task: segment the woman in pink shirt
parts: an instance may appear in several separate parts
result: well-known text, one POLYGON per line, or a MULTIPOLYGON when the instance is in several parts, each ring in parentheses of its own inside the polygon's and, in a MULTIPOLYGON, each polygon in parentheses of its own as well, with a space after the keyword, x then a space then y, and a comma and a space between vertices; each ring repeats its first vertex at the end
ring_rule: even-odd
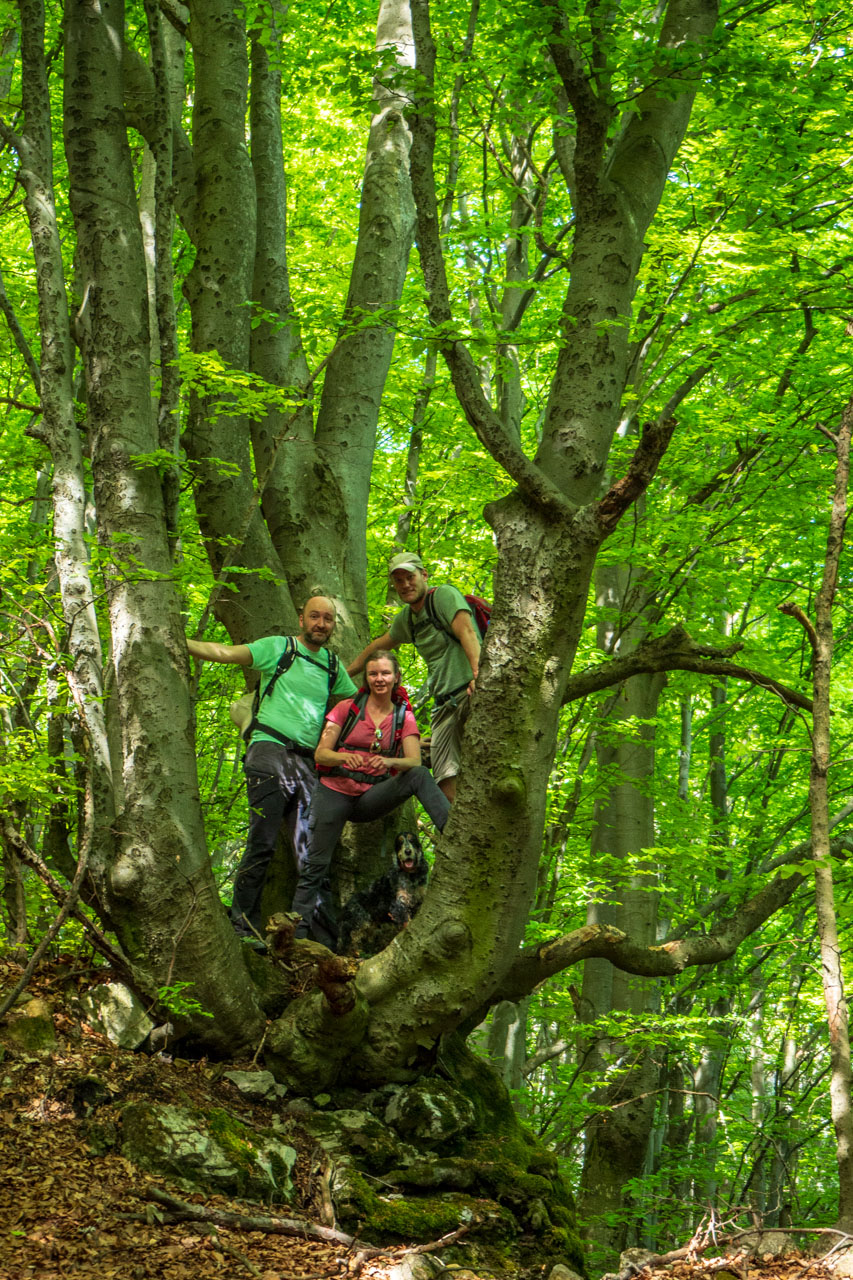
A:
POLYGON ((368 822, 383 817, 412 796, 417 797, 440 832, 449 814, 450 804, 421 760, 420 740, 414 716, 406 704, 400 734, 395 734, 395 723, 399 723, 400 669, 394 653, 380 650, 366 662, 367 698, 344 742, 339 739, 354 702, 345 698, 329 712, 314 758, 321 772, 311 800, 309 853, 301 871, 293 902, 293 910, 303 916, 294 936, 307 938, 321 885, 327 877, 336 845, 347 821, 368 822))

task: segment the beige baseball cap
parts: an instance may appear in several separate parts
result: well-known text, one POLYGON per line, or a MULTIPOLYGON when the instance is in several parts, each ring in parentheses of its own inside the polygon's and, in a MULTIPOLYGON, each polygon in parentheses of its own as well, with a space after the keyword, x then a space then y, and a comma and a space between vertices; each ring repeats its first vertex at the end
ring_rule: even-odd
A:
POLYGON ((390 560, 388 568, 389 575, 394 573, 397 570, 411 571, 416 570, 424 571, 425 567, 420 557, 416 554, 408 552, 404 552, 396 555, 390 560))

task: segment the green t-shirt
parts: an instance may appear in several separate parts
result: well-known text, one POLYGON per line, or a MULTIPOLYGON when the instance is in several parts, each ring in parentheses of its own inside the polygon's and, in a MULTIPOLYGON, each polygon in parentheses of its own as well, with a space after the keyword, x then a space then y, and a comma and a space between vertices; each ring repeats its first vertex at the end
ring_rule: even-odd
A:
POLYGON ((417 614, 406 605, 392 620, 389 631, 395 646, 405 643, 413 643, 427 666, 429 691, 433 698, 445 695, 472 680, 473 671, 460 642, 449 632, 453 619, 460 611, 465 611, 473 618, 473 612, 461 592, 449 585, 435 587, 432 602, 436 618, 441 625, 435 625, 430 621, 425 604, 417 614))
MULTIPOLYGON (((280 636, 268 636, 247 645, 252 655, 252 669, 262 672, 259 718, 261 724, 252 735, 251 742, 277 740, 264 732, 262 725, 266 723, 301 746, 312 750, 316 747, 323 724, 329 693, 328 675, 330 654, 324 647, 314 653, 297 640, 297 652, 289 668, 277 680, 269 696, 264 698, 263 693, 285 648, 287 638, 280 636)), ((352 696, 357 689, 340 662, 331 696, 352 696)))

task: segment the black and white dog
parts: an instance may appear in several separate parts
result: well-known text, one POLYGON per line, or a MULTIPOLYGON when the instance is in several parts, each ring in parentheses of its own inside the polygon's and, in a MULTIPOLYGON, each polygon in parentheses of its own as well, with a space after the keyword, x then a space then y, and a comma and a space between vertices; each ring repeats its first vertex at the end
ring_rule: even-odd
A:
POLYGON ((417 834, 407 831, 397 836, 395 843, 395 866, 362 890, 357 892, 347 901, 340 915, 338 950, 341 955, 373 955, 387 946, 396 934, 410 922, 423 903, 428 875, 428 868, 417 834))

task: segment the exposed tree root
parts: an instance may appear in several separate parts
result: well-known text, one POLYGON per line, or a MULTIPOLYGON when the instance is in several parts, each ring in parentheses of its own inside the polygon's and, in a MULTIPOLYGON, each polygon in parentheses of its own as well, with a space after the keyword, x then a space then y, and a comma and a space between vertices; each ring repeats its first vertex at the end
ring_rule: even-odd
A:
POLYGON ((361 1241, 341 1231, 300 1220, 274 1217, 266 1215, 252 1215, 186 1202, 156 1187, 147 1187, 146 1196, 165 1206, 174 1218, 204 1222, 241 1231, 258 1231, 350 1247, 356 1246, 370 1258, 388 1251, 361 1241))
MULTIPOLYGON (((156 1187, 147 1187, 146 1196, 164 1206, 172 1219, 205 1222, 218 1226, 243 1231, 257 1231, 340 1245, 351 1249, 359 1264, 376 1257, 383 1256, 399 1261, 406 1257, 435 1252, 456 1242, 470 1230, 469 1225, 464 1225, 434 1241, 410 1247, 381 1247, 369 1244, 338 1230, 299 1220, 272 1217, 267 1215, 250 1215, 186 1202, 156 1187)), ((255 1270, 248 1261, 234 1251, 241 1261, 247 1264, 250 1270, 255 1270)))

